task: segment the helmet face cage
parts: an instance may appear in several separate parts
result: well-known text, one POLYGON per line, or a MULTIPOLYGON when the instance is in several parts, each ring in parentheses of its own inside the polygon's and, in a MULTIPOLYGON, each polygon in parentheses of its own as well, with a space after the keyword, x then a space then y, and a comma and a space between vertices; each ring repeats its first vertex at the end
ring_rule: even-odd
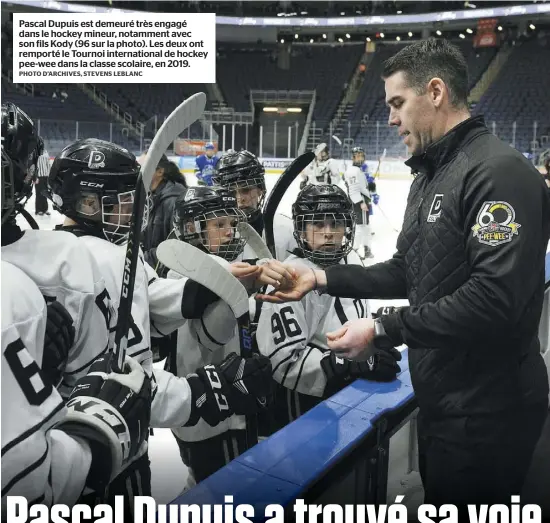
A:
POLYGON ((263 176, 256 177, 252 177, 248 179, 229 183, 226 186, 237 200, 237 201, 241 201, 244 199, 251 199, 251 197, 246 198, 246 194, 252 189, 256 188, 260 190, 261 194, 258 198, 257 202, 251 203, 251 205, 244 205, 239 207, 246 215, 249 220, 254 219, 257 215, 261 213, 266 193, 265 184, 265 180, 263 176), (242 196, 238 196, 240 192, 242 196), (243 199, 243 192, 245 197, 243 199))
POLYGON ((239 223, 246 222, 246 216, 242 210, 237 208, 229 208, 205 212, 192 217, 178 217, 175 233, 178 238, 195 246, 201 247, 209 253, 220 257, 229 262, 233 261, 243 252, 246 242, 241 236, 238 230, 239 223))
POLYGON ((217 174, 214 178, 215 183, 231 191, 236 199, 239 200, 237 192, 238 189, 251 189, 256 188, 260 190, 261 194, 257 201, 248 205, 240 205, 240 209, 245 213, 249 221, 255 220, 261 212, 266 193, 265 176, 265 171, 263 167, 257 160, 255 156, 246 152, 234 153, 235 156, 247 153, 251 161, 249 164, 237 165, 231 165, 227 167, 220 167, 217 174))
POLYGON ((117 245, 124 243, 130 230, 135 194, 135 190, 118 193, 109 191, 106 195, 91 191, 81 192, 75 203, 76 218, 82 218, 89 224, 95 223, 101 227, 103 234, 108 241, 117 245))
POLYGON ((131 190, 113 195, 107 195, 102 197, 102 214, 103 232, 105 236, 110 242, 118 245, 125 242, 130 230, 135 197, 135 190, 131 190))
POLYGON ((336 264, 352 250, 355 232, 355 221, 353 212, 326 212, 324 213, 317 213, 299 214, 294 217, 294 236, 305 257, 320 266, 324 267, 336 264))

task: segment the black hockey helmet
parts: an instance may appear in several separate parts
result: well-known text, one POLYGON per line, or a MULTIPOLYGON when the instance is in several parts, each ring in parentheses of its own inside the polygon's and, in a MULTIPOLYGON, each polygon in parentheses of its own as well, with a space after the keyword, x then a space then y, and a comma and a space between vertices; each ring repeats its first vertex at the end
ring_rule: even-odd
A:
POLYGON ((246 215, 238 207, 236 198, 227 188, 215 186, 195 186, 187 189, 178 196, 175 203, 173 217, 174 232, 179 239, 189 243, 207 252, 218 256, 230 262, 235 260, 243 251, 246 240, 240 237, 237 227, 239 223, 246 221, 246 215))
POLYGON ((18 205, 32 194, 33 181, 36 175, 37 162, 44 149, 43 141, 38 135, 33 122, 27 114, 16 105, 10 102, 2 104, 2 121, 1 125, 2 147, 2 224, 16 215, 18 205))
POLYGON ((265 169, 256 156, 247 150, 243 150, 238 152, 233 151, 225 153, 220 159, 216 167, 217 172, 213 177, 213 183, 236 192, 236 189, 241 189, 238 200, 239 207, 246 213, 249 221, 254 221, 261 212, 262 207, 266 192, 265 175, 265 169), (246 191, 248 189, 256 188, 260 189, 261 194, 257 201, 253 203, 244 200, 248 200, 242 190, 246 191))
POLYGON ((366 157, 365 150, 361 147, 356 146, 358 147, 353 147, 351 150, 352 162, 354 166, 362 166, 365 161, 366 157))
POLYGON ((294 225, 294 236, 305 257, 321 266, 336 264, 352 250, 355 232, 355 216, 352 202, 342 189, 336 185, 320 184, 318 185, 308 185, 300 191, 292 208, 292 214, 294 225))
POLYGON ((98 139, 89 138, 77 141, 64 148, 54 161, 49 174, 50 197, 56 210, 97 234, 102 233, 105 238, 116 244, 124 242, 129 231, 135 192, 140 166, 132 153, 116 144, 98 139))

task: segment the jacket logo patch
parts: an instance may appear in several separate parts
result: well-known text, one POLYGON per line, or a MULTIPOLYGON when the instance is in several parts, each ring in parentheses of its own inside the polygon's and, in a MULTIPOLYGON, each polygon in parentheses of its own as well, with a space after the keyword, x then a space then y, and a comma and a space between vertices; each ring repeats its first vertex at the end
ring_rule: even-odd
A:
POLYGON ((441 215, 443 194, 435 194, 430 210, 427 220, 427 222, 432 223, 436 222, 436 221, 441 215))
POLYGON ((473 236, 477 238, 480 243, 491 246, 496 246, 511 242, 514 236, 519 234, 518 230, 521 225, 515 222, 515 212, 513 208, 509 203, 501 201, 488 201, 484 202, 477 216, 477 223, 472 228, 473 236))

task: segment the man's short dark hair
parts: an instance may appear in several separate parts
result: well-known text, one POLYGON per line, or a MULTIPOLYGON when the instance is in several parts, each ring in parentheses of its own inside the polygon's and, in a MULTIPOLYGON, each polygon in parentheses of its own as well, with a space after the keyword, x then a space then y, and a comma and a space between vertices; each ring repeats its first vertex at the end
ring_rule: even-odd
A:
POLYGON ((385 79, 400 71, 404 73, 408 86, 415 90, 416 94, 424 94, 428 82, 435 77, 441 78, 449 90, 450 102, 454 107, 461 108, 467 106, 468 90, 469 84, 467 63, 459 48, 444 39, 429 38, 407 46, 385 61, 382 76, 385 79))

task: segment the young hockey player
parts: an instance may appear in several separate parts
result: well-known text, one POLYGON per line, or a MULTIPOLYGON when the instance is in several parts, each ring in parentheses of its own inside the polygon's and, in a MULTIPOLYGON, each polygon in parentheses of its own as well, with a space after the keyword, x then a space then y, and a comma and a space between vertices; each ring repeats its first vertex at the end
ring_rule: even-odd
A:
MULTIPOLYGON (((243 211, 238 208, 236 200, 228 190, 219 186, 189 188, 186 193, 178 198, 174 212, 174 230, 178 238, 213 256, 215 260, 223 266, 228 266, 232 273, 244 264, 235 261, 243 251, 245 243, 237 231, 238 222, 246 219, 243 211)), ((193 331, 191 321, 177 332, 177 348, 169 363, 168 369, 179 376, 184 376, 201 366, 222 361, 228 352, 240 352, 239 341, 234 315, 226 304, 220 301, 216 309, 208 309, 201 320, 203 335, 197 336, 198 329, 193 331)), ((246 450, 245 421, 242 416, 230 416, 214 427, 201 422, 194 427, 183 427, 172 430, 177 440, 184 463, 190 467, 196 482, 201 481, 246 450)), ((276 260, 273 265, 263 265, 255 272, 240 280, 251 293, 270 282, 281 281, 284 274, 276 260)), ((264 391, 268 397, 272 371, 264 357, 262 371, 269 375, 264 391)), ((173 279, 180 276, 170 270, 168 277, 173 279)))
POLYGON ((133 458, 142 443, 147 431, 150 401, 150 381, 137 363, 128 358, 125 375, 110 374, 104 357, 100 357, 89 369, 95 376, 86 375, 78 381, 67 406, 43 367, 47 351, 56 350, 66 353, 72 346, 75 332, 70 315, 58 302, 47 305, 39 289, 27 275, 12 264, 2 261, 2 306, 1 311, 2 337, 1 394, 3 419, 2 438, 2 512, 5 517, 7 496, 20 496, 25 497, 29 506, 39 503, 49 506, 59 503, 73 506, 85 490, 101 491, 133 458))
MULTIPOLYGON (((77 141, 69 145, 55 158, 50 170, 49 181, 50 195, 56 210, 65 216, 64 223, 55 230, 72 233, 93 257, 105 281, 106 289, 111 297, 111 306, 109 311, 110 347, 114 347, 114 335, 117 325, 119 300, 125 261, 125 249, 121 245, 126 241, 133 209, 135 189, 140 167, 134 155, 125 149, 107 141, 90 138, 77 141)), ((150 346, 148 279, 141 257, 136 267, 127 350, 127 355, 141 364, 148 376, 152 376, 152 354, 150 346)), ((129 516, 133 507, 133 494, 151 495, 150 469, 146 446, 141 454, 109 487, 109 494, 103 501, 114 504, 115 495, 125 495, 125 510, 129 516), (132 491, 128 491, 127 485, 132 486, 132 491)))
MULTIPOLYGON (((367 362, 357 363, 335 357, 333 352, 328 349, 325 333, 336 330, 349 320, 368 317, 370 312, 368 300, 335 298, 314 291, 298 302, 279 304, 263 303, 257 328, 256 338, 260 353, 271 359, 276 387, 273 430, 278 430, 352 381, 359 378, 381 381, 393 381, 400 369, 396 361, 401 360, 399 351, 378 352, 367 362)), ((298 195, 292 210, 295 234, 299 247, 286 261, 290 264, 298 262, 312 269, 338 264, 361 264, 352 248, 355 228, 355 220, 352 203, 342 189, 334 185, 307 185, 298 195)))
POLYGON ((93 258, 72 234, 30 229, 23 231, 16 225, 16 218, 29 195, 37 157, 41 154, 37 149, 38 137, 32 120, 13 103, 2 104, 2 251, 2 259, 16 266, 34 281, 48 302, 57 300, 65 307, 72 319, 76 331, 74 343, 67 355, 52 351, 45 352, 43 365, 58 371, 62 377, 59 387, 60 394, 66 398, 79 378, 85 375, 92 362, 108 349, 110 296, 106 290, 104 280, 93 258))
POLYGON ((372 234, 370 224, 370 216, 372 213, 372 205, 378 203, 378 196, 376 192, 376 185, 373 178, 369 176, 368 169, 365 159, 365 154, 363 149, 359 147, 352 148, 352 164, 346 171, 344 175, 344 179, 350 199, 353 203, 353 207, 357 218, 357 230, 358 250, 362 247, 363 251, 362 258, 373 258, 371 247, 372 241, 372 234))
MULTIPOLYGON (((255 155, 245 150, 238 152, 226 153, 220 160, 217 174, 214 178, 215 183, 230 190, 236 197, 239 207, 246 215, 248 223, 262 236, 264 229, 264 221, 262 211, 262 206, 266 195, 265 170, 255 155)), ((276 253, 276 259, 283 261, 291 251, 297 247, 293 234, 292 221, 283 215, 276 214, 273 223, 276 253)))
POLYGON ((320 184, 330 184, 341 185, 341 177, 340 172, 341 168, 338 161, 329 157, 329 150, 326 143, 320 143, 315 150, 315 160, 308 165, 301 175, 301 180, 300 189, 303 189, 306 185, 311 184, 315 185, 320 184))

